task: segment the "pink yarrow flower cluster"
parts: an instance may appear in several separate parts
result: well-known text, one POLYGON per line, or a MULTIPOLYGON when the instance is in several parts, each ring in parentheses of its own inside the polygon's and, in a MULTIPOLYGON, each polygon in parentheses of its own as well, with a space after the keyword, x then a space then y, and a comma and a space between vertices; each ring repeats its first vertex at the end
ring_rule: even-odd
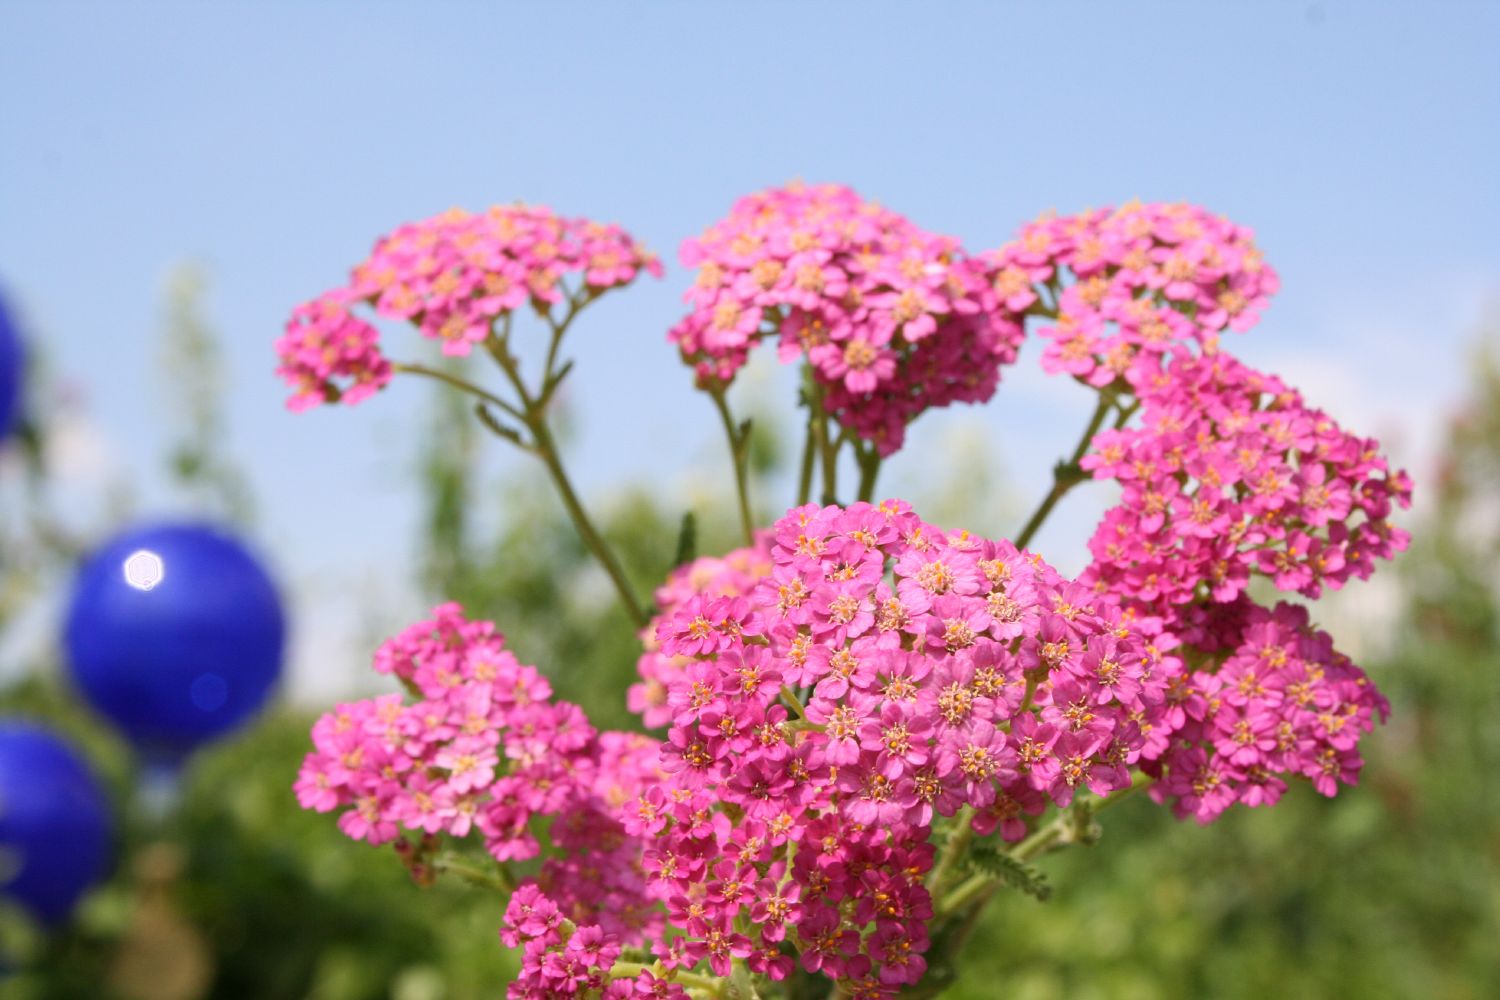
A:
POLYGON ((441 342, 443 354, 462 356, 487 338, 496 319, 528 304, 543 313, 564 300, 563 277, 577 273, 581 292, 590 296, 631 283, 641 271, 661 276, 660 262, 617 226, 556 215, 546 208, 512 205, 471 213, 456 209, 402 227, 378 241, 371 255, 353 269, 350 282, 296 308, 275 348, 282 362, 276 373, 295 389, 288 406, 296 411, 337 399, 352 404, 382 388, 394 374, 391 364, 381 352, 376 329, 352 310, 361 304, 380 316, 412 322, 424 336, 441 342))
POLYGON ((1243 333, 1253 325, 1280 284, 1275 272, 1265 263, 1250 230, 1189 204, 1133 203, 1114 209, 1102 209, 1065 217, 1046 216, 1025 226, 1016 240, 987 256, 998 271, 994 285, 1009 309, 1025 310, 1039 303, 1039 286, 1048 286, 1055 297, 1056 322, 1036 330, 1049 343, 1042 357, 1043 368, 1052 373, 1065 373, 1100 387, 1122 380, 1138 389, 1159 369, 1161 356, 1178 344, 1212 345, 1224 329, 1243 333))
POLYGON ((667 702, 668 687, 694 659, 686 655, 666 655, 656 637, 659 629, 669 617, 683 623, 689 634, 703 635, 729 626, 725 622, 742 614, 746 604, 744 600, 759 580, 771 574, 771 532, 758 532, 753 546, 737 549, 721 557, 703 556, 675 569, 654 595, 657 614, 640 634, 644 650, 636 665, 641 681, 629 687, 626 703, 630 711, 641 715, 646 728, 667 726, 673 716, 667 702), (688 607, 688 615, 677 614, 688 607))
POLYGON ((536 885, 526 885, 513 894, 506 909, 501 937, 506 946, 522 948, 521 973, 506 991, 511 1000, 548 1000, 559 997, 586 996, 612 1000, 635 998, 658 1000, 687 1000, 688 994, 681 986, 658 977, 647 969, 632 975, 613 976, 611 972, 622 953, 621 941, 597 925, 577 926, 570 921, 559 906, 536 885))
POLYGON ((1138 719, 1148 741, 1140 759, 1158 801, 1170 801, 1176 814, 1208 822, 1236 801, 1253 806, 1276 802, 1288 776, 1305 777, 1328 796, 1359 775, 1358 740, 1386 710, 1383 697, 1294 605, 1261 608, 1244 595, 1252 577, 1261 574, 1281 589, 1311 597, 1373 572, 1374 562, 1406 547, 1407 535, 1388 520, 1396 507, 1410 506, 1411 483, 1404 472, 1391 472, 1375 441, 1352 436, 1277 379, 1249 368, 1219 349, 1222 330, 1248 331, 1279 286, 1247 230, 1191 205, 1133 205, 1034 222, 994 257, 1010 308, 1031 308, 1048 292, 1056 305, 1056 324, 1039 330, 1049 341, 1042 365, 1106 391, 1122 420, 1141 410, 1138 424, 1097 433, 1080 465, 1096 478, 1115 478, 1123 486, 1120 502, 1107 512, 1089 544, 1094 560, 1080 578, 1141 631, 1167 694, 1163 705, 1138 719))
POLYGON ((336 399, 352 405, 374 394, 394 376, 393 366, 380 350, 378 330, 351 310, 357 301, 347 288, 333 290, 294 308, 283 335, 274 345, 281 362, 275 373, 295 388, 295 393, 288 401, 287 407, 297 412, 336 399))
POLYGON ((1145 741, 1136 719, 1162 699, 1138 640, 1091 593, 1010 544, 939 531, 897 500, 879 505, 794 509, 774 527, 771 571, 734 613, 714 613, 689 600, 662 621, 656 634, 663 653, 692 660, 668 686, 673 725, 661 753, 666 787, 645 789, 627 823, 632 833, 653 840, 644 863, 666 896, 670 921, 688 932, 680 951, 723 974, 736 958, 776 980, 789 974, 794 963, 780 942, 796 939, 804 968, 843 981, 858 995, 889 995, 922 977, 932 901, 922 879, 932 864, 931 823, 968 805, 977 811, 974 827, 1015 841, 1025 835, 1024 817, 1087 789, 1102 795, 1126 786, 1145 741))
POLYGON ((1166 710, 1143 758, 1142 769, 1159 779, 1150 790, 1157 802, 1170 802, 1177 817, 1208 823, 1237 801, 1251 807, 1275 804, 1286 788, 1286 777, 1302 777, 1327 797, 1335 795, 1340 784, 1356 784, 1362 764, 1357 742, 1389 713, 1389 704, 1363 672, 1333 646, 1330 636, 1310 624, 1307 608, 1280 602, 1269 610, 1243 597, 1228 605, 1197 606, 1178 637, 1164 631, 1153 637, 1153 645, 1192 649, 1205 666, 1192 671, 1176 653, 1163 656, 1162 671, 1167 687, 1166 710))
POLYGON ((742 198, 727 217, 681 247, 682 263, 699 271, 694 287, 686 294, 692 310, 669 334, 704 383, 727 384, 745 362, 751 346, 774 337, 783 362, 805 356, 825 395, 825 408, 847 427, 888 455, 900 448, 907 424, 927 408, 989 399, 997 387, 1000 367, 1014 361, 1023 333, 1019 320, 998 299, 991 286, 994 267, 982 259, 968 258, 954 239, 925 232, 900 215, 866 201, 848 187, 791 185, 742 198))
POLYGON ((550 685, 533 667, 519 664, 491 623, 467 620, 457 604, 446 604, 383 645, 375 656, 376 670, 396 676, 417 698, 409 704, 400 693, 339 705, 312 728, 314 749, 305 760, 295 787, 301 806, 323 812, 340 809, 339 826, 349 837, 378 845, 398 839, 404 829, 426 837, 479 838, 490 855, 502 863, 536 858, 542 849, 533 832, 536 820, 552 818, 548 839, 554 853, 546 859, 537 878, 553 898, 569 906, 569 916, 585 917, 633 940, 660 922, 639 869, 640 846, 625 835, 613 804, 631 799, 656 778, 656 742, 638 734, 597 733, 576 705, 551 701, 550 685))
POLYGON ((1123 600, 1144 602, 1171 622, 1179 607, 1194 601, 1229 602, 1239 598, 1255 573, 1270 579, 1278 588, 1316 599, 1325 586, 1338 589, 1351 577, 1369 578, 1376 558, 1387 559, 1406 547, 1409 535, 1389 522, 1394 508, 1410 506, 1411 484, 1404 472, 1392 474, 1375 441, 1352 436, 1276 378, 1255 371, 1221 352, 1196 356, 1179 347, 1139 395, 1143 410, 1139 427, 1098 433, 1081 465, 1097 478, 1113 478, 1123 486, 1121 502, 1106 513, 1089 544, 1094 560, 1083 578, 1123 600))

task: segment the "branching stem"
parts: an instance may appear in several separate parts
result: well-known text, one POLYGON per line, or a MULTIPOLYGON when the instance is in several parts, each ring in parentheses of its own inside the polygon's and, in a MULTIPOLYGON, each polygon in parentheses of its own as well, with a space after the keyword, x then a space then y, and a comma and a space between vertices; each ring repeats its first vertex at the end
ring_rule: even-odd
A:
POLYGON ((752 515, 748 489, 750 439, 753 425, 749 418, 736 424, 728 404, 726 387, 716 381, 708 385, 707 390, 713 400, 720 417, 727 437, 734 474, 741 526, 745 544, 752 545, 754 541, 754 519, 752 515))
POLYGON ((509 381, 519 403, 510 402, 457 375, 420 364, 403 363, 395 366, 398 370, 437 379, 479 399, 476 415, 489 430, 542 459, 580 538, 609 576, 627 613, 637 627, 644 627, 650 618, 635 594, 621 563, 586 512, 564 466, 546 416, 554 392, 571 369, 571 363, 558 364, 560 345, 570 323, 594 297, 587 285, 566 298, 568 305, 561 319, 554 318, 549 310, 541 313, 552 333, 539 387, 532 393, 522 376, 518 360, 509 349, 513 314, 506 313, 484 341, 484 347, 509 381), (518 430, 502 425, 489 410, 492 406, 521 424, 531 439, 525 441, 518 430))
POLYGON ((392 367, 394 371, 420 375, 444 382, 476 397, 488 405, 501 410, 515 419, 524 421, 524 415, 510 403, 477 385, 449 372, 417 363, 403 362, 393 362, 392 367))
POLYGON ((433 859, 432 865, 435 872, 453 874, 474 885, 506 893, 514 893, 516 886, 514 879, 504 865, 497 865, 492 868, 481 868, 455 856, 443 855, 433 859))
POLYGON ((1087 474, 1079 467, 1079 463, 1086 453, 1095 434, 1099 431, 1115 401, 1114 395, 1107 391, 1102 391, 1091 419, 1070 457, 1054 466, 1054 482, 1051 489, 1014 540, 1017 547, 1025 549, 1062 497, 1077 484, 1087 479, 1087 474))

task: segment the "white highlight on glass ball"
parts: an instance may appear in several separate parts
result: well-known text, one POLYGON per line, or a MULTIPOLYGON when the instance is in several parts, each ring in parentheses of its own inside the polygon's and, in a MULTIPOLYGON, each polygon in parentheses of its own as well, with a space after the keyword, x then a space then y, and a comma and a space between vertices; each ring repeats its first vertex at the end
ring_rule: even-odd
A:
POLYGON ((131 554, 123 563, 124 580, 131 586, 142 591, 150 591, 163 580, 165 573, 164 562, 158 554, 149 550, 141 549, 131 554))

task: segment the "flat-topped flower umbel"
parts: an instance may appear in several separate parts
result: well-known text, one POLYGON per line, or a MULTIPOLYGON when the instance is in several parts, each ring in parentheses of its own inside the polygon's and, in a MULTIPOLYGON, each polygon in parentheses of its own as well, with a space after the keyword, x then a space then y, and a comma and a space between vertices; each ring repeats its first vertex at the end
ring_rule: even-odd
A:
POLYGON ((775 338, 783 362, 805 357, 827 412, 886 456, 901 448, 907 424, 927 408, 990 399, 999 384, 999 368, 1014 361, 1023 335, 1019 313, 1008 309, 991 287, 996 269, 984 259, 967 257, 955 239, 933 234, 841 185, 791 185, 750 195, 736 203, 728 217, 682 245, 682 263, 698 271, 686 298, 692 310, 669 334, 704 384, 728 385, 758 341, 775 338))
POLYGON ((496 206, 475 214, 456 208, 423 221, 407 224, 379 240, 369 257, 354 267, 349 283, 297 307, 275 349, 283 362, 277 373, 296 390, 288 405, 298 410, 330 401, 358 402, 384 386, 394 374, 392 366, 380 349, 377 330, 353 311, 360 304, 382 317, 410 322, 426 337, 440 342, 445 355, 464 356, 488 337, 496 320, 529 303, 543 313, 567 301, 562 279, 576 273, 589 297, 630 283, 642 271, 660 276, 661 264, 617 226, 561 217, 540 206, 496 206))

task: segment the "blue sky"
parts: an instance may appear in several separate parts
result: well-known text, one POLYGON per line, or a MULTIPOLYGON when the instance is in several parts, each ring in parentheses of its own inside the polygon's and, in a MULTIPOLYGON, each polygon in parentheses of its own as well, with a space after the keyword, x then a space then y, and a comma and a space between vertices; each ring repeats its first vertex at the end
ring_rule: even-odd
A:
MULTIPOLYGON (((1464 353, 1500 297, 1500 58, 1500 7, 1490 4, 1275 3, 1165 4, 792 3, 430 4, 340 3, 95 4, 0 2, 0 284, 57 371, 87 387, 89 413, 121 473, 145 482, 146 507, 170 503, 153 481, 168 431, 157 366, 163 278, 176 261, 201 260, 213 274, 209 314, 226 342, 232 447, 259 491, 262 546, 283 577, 297 583, 304 661, 338 645, 307 639, 336 617, 326 595, 406 558, 415 532, 415 490, 404 477, 419 447, 426 387, 403 383, 358 409, 286 414, 270 347, 292 305, 339 281, 381 232, 447 207, 524 200, 622 224, 668 259, 668 276, 605 301, 575 332, 578 478, 596 495, 632 478, 679 484, 695 471, 722 469, 714 415, 663 341, 690 276, 675 265, 677 244, 723 214, 739 194, 794 178, 841 181, 976 250, 1001 244, 1022 222, 1048 207, 1067 212, 1131 198, 1196 201, 1253 227, 1284 285, 1261 326, 1229 345, 1252 363, 1276 371, 1359 431, 1386 435, 1419 476, 1439 419, 1461 391, 1464 353)), ((1090 401, 1036 371, 1034 344, 990 406, 923 418, 887 483, 921 493, 956 434, 976 438, 1012 484, 1005 497, 975 497, 978 526, 1000 531, 1042 490, 1049 463, 1076 435, 1090 401)), ((1079 526, 1064 519, 1038 543, 1060 566, 1078 566, 1079 526)), ((415 335, 390 341, 395 356, 420 354, 415 335)))

